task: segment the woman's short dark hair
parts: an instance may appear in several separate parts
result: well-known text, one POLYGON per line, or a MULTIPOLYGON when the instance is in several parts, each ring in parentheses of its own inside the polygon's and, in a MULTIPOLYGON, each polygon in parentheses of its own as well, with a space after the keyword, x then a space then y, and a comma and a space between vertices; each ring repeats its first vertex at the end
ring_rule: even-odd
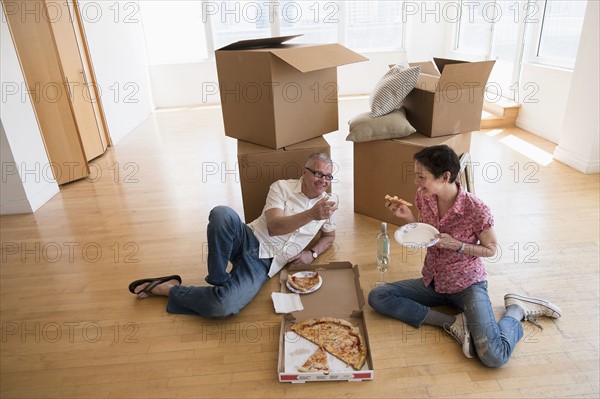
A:
POLYGON ((432 173, 436 179, 440 177, 447 171, 450 172, 450 182, 453 183, 456 179, 460 170, 460 162, 459 158, 452 148, 446 145, 438 145, 425 148, 414 155, 414 160, 420 163, 432 173))

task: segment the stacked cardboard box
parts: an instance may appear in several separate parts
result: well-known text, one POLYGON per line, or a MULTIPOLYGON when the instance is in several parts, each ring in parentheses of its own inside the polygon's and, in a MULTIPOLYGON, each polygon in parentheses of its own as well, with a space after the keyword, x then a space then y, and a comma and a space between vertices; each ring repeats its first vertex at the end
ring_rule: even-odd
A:
POLYGON ((411 66, 419 65, 422 69, 415 89, 408 95, 403 104, 406 110, 407 119, 419 133, 432 137, 436 137, 467 132, 478 131, 480 127, 484 96, 484 89, 494 65, 495 61, 468 62, 448 59, 434 58, 434 63, 430 62, 411 63, 411 66))
POLYGON ((290 168, 290 164, 297 163, 314 151, 329 153, 329 144, 320 136, 338 129, 337 66, 366 60, 366 58, 338 44, 307 45, 303 44, 284 44, 297 36, 291 36, 239 41, 215 51, 225 135, 239 140, 238 158, 246 223, 259 216, 264 204, 270 183, 280 178, 299 178, 302 168, 290 168), (258 166, 262 173, 260 179, 254 180, 244 168, 249 165, 258 166), (309 141, 317 138, 321 140, 309 141), (275 157, 278 161, 272 162, 275 157))
MULTIPOLYGON (((413 156, 422 149, 429 146, 445 144, 451 147, 459 155, 470 150, 471 133, 468 133, 432 138, 416 133, 402 139, 382 140, 354 143, 354 212, 361 214, 395 225, 403 225, 401 219, 394 217, 385 206, 385 195, 396 195, 414 204, 414 200, 417 187, 414 182, 415 174, 413 156)), ((417 218, 416 207, 410 208, 417 218)))
MULTIPOLYGON (((384 196, 387 194, 400 197, 413 203, 416 191, 413 155, 424 147, 445 144, 453 148, 458 155, 470 151, 471 132, 479 130, 483 103, 484 89, 495 61, 471 62, 435 58, 433 62, 411 63, 412 67, 419 64, 421 71, 416 88, 412 90, 403 102, 408 120, 418 132, 403 139, 371 141, 354 144, 354 211, 398 226, 404 223, 393 216, 385 206, 384 196)), ((416 208, 411 208, 416 217, 416 208)))

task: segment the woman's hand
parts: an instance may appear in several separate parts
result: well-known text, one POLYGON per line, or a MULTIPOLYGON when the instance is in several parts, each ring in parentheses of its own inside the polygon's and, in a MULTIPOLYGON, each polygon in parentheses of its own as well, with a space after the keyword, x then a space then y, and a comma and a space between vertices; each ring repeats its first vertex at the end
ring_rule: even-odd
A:
POLYGON ((460 249, 463 244, 464 243, 460 241, 455 239, 450 235, 446 233, 440 233, 435 235, 440 240, 434 245, 439 248, 448 249, 456 251, 456 250, 460 249))
POLYGON ((492 226, 478 236, 479 242, 476 244, 463 243, 463 242, 455 239, 448 234, 444 233, 437 234, 436 237, 441 238, 435 246, 439 248, 443 248, 456 251, 462 247, 465 244, 465 248, 462 251, 465 255, 479 257, 491 257, 495 256, 497 247, 497 240, 494 229, 492 226))
POLYGON ((395 217, 401 218, 405 220, 409 223, 415 222, 415 219, 411 211, 408 206, 404 205, 399 205, 395 203, 389 202, 391 201, 386 201, 385 205, 392 213, 395 217))

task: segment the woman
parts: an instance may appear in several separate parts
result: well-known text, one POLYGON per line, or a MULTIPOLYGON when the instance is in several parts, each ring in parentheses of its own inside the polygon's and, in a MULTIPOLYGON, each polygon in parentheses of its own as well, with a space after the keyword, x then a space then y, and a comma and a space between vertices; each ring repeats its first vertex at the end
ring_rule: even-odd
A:
MULTIPOLYGON (((487 290, 486 273, 482 258, 495 256, 497 241, 493 226, 494 220, 489 208, 480 200, 463 189, 457 179, 460 168, 460 162, 455 152, 447 145, 424 148, 414 156, 417 188, 416 205, 420 213, 420 222, 432 225, 440 232, 437 244, 428 248, 422 271, 422 278, 400 281, 375 288, 369 293, 369 303, 377 312, 400 320, 416 328, 423 324, 439 326, 452 335, 462 346, 464 354, 470 358, 477 355, 487 367, 500 367, 508 361, 516 344, 524 336, 520 320, 535 321, 536 316, 560 317, 561 311, 557 306, 544 300, 512 294, 505 295, 506 313, 497 324, 487 290), (462 312, 456 316, 437 311, 431 308, 443 305, 457 308, 462 312)), ((386 205, 394 215, 411 224, 416 221, 409 207, 387 201, 386 205)))

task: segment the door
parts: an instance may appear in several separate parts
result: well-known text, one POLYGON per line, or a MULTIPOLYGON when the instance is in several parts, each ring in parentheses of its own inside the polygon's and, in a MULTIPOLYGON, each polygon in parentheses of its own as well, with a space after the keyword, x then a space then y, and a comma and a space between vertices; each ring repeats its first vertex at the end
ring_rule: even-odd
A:
POLYGON ((20 12, 19 6, 37 10, 44 10, 45 4, 43 0, 31 0, 26 2, 2 1, 8 24, 34 109, 51 166, 58 185, 83 178, 89 174, 88 163, 69 99, 65 89, 60 57, 56 50, 50 22, 35 13, 20 12))
POLYGON ((98 108, 99 98, 96 94, 95 86, 90 83, 90 68, 87 62, 87 55, 81 39, 77 17, 72 8, 73 3, 51 1, 52 7, 61 9, 60 18, 54 18, 51 23, 57 50, 60 57, 66 90, 69 97, 87 160, 93 159, 103 154, 108 146, 107 137, 98 108))

